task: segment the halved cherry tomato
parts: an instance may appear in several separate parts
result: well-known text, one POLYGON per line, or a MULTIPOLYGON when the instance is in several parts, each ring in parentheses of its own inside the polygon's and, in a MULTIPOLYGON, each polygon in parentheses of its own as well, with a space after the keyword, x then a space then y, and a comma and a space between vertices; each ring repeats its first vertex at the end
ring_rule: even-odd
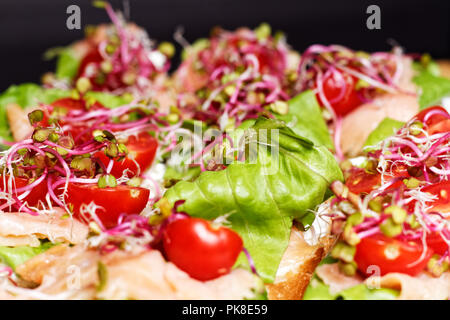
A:
POLYGON ((421 191, 429 193, 438 197, 439 198, 435 200, 429 205, 432 205, 432 210, 440 212, 446 212, 444 213, 450 212, 450 181, 443 181, 424 187, 421 191))
MULTIPOLYGON (((151 165, 155 156, 158 145, 157 139, 146 132, 140 132, 137 137, 135 136, 130 136, 125 144, 128 150, 128 156, 124 159, 120 161, 115 161, 111 173, 117 178, 121 177, 125 169, 129 169, 131 171, 128 176, 135 176, 138 172, 138 168, 134 160, 138 163, 141 172, 146 171, 151 165)), ((101 150, 95 155, 107 166, 110 160, 101 150)))
POLYGON ((445 119, 447 120, 443 120, 430 126, 429 127, 427 131, 430 135, 438 133, 445 133, 450 132, 450 119, 445 119))
MULTIPOLYGON (((22 199, 23 202, 27 202, 29 206, 33 206, 34 207, 38 205, 40 201, 45 201, 45 197, 48 191, 46 181, 44 180, 32 188, 29 194, 22 199)), ((15 183, 15 190, 26 186, 30 183, 29 179, 21 177, 14 177, 15 183)), ((0 191, 5 191, 4 185, 3 176, 0 176, 0 191)), ((6 200, 0 200, 0 206, 6 203, 6 200)), ((7 186, 8 182, 9 176, 5 176, 6 184, 7 186)), ((10 207, 2 209, 5 211, 9 211, 10 207)), ((17 195, 23 194, 25 192, 19 192, 17 195)))
POLYGON ((97 210, 96 214, 106 228, 110 228, 116 226, 119 218, 121 214, 140 214, 145 207, 149 199, 150 191, 144 188, 121 185, 114 187, 99 188, 96 184, 87 184, 69 183, 66 202, 69 206, 73 206, 74 215, 79 219, 85 221, 93 221, 89 214, 86 215, 86 219, 82 217, 80 209, 83 204, 88 205, 93 202, 98 206, 102 207, 102 209, 97 210))
POLYGON ((81 77, 85 77, 89 79, 92 86, 92 90, 97 91, 110 90, 114 90, 119 88, 126 87, 121 77, 123 73, 110 73, 106 75, 100 70, 101 64, 104 60, 97 48, 94 48, 83 58, 80 64, 78 71, 77 79, 81 77))
MULTIPOLYGON (((85 55, 82 60, 78 69, 77 79, 80 77, 86 77, 90 79, 94 79, 95 75, 92 75, 87 72, 87 68, 90 68, 90 66, 95 66, 95 68, 98 68, 100 64, 103 60, 103 58, 100 53, 96 48, 94 48, 85 55)), ((94 83, 92 83, 94 87, 95 90, 97 85, 94 81, 94 83)))
MULTIPOLYGON (((79 110, 96 110, 106 108, 102 104, 97 101, 91 106, 87 107, 87 103, 84 98, 76 99, 68 97, 66 98, 58 99, 51 104, 53 107, 64 108, 68 111, 79 110)), ((81 143, 91 138, 90 133, 85 130, 89 128, 85 124, 81 123, 71 123, 71 127, 69 131, 76 142, 81 143)), ((59 124, 62 126, 66 124, 63 120, 59 120, 59 124)))
MULTIPOLYGON (((446 109, 440 106, 434 106, 423 110, 416 115, 416 117, 419 121, 424 122, 425 117, 429 112, 434 111, 440 111, 446 113, 447 113, 446 109)), ((425 123, 425 124, 429 126, 429 127, 442 121, 448 119, 448 118, 441 114, 437 114, 430 116, 425 123)))
POLYGON ((90 110, 105 109, 105 108, 100 102, 96 101, 91 105, 89 106, 87 105, 87 101, 83 98, 77 99, 66 97, 67 98, 62 98, 57 100, 50 104, 52 105, 52 106, 60 108, 64 108, 68 111, 77 110, 90 110))
POLYGON ((360 168, 355 168, 355 167, 351 169, 351 175, 347 179, 345 184, 351 192, 358 194, 365 193, 369 193, 381 184, 381 177, 379 173, 369 173, 365 170, 360 168))
POLYGON ((432 249, 435 253, 440 255, 444 255, 449 248, 448 244, 446 243, 439 233, 434 233, 430 234, 427 234, 426 241, 428 247, 432 249))
POLYGON ((225 227, 215 227, 210 222, 203 219, 195 218, 186 218, 173 221, 169 224, 164 232, 163 243, 165 252, 169 260, 181 269, 188 273, 193 278, 203 281, 211 280, 225 274, 229 273, 236 260, 243 248, 243 242, 239 235, 235 232, 225 227))
MULTIPOLYGON (((357 194, 364 193, 368 193, 372 191, 381 185, 381 174, 377 172, 375 173, 370 173, 365 170, 361 168, 354 167, 350 169, 350 176, 346 180, 346 185, 350 191, 357 194)), ((406 167, 399 165, 390 171, 391 176, 385 176, 385 180, 401 177, 410 177, 406 167)), ((391 185, 386 189, 392 189, 400 187, 404 182, 400 180, 391 185)))
POLYGON ((433 254, 433 250, 428 248, 423 259, 421 257, 424 249, 420 243, 412 242, 405 242, 379 234, 361 239, 363 240, 356 246, 356 251, 354 259, 357 264, 359 271, 367 276, 373 275, 370 266, 375 266, 379 268, 381 276, 392 272, 396 272, 408 274, 414 276, 421 272, 426 266, 428 261, 433 254))
MULTIPOLYGON (((356 77, 352 76, 345 72, 340 72, 341 77, 336 73, 330 73, 326 75, 323 79, 323 92, 325 96, 335 111, 337 115, 342 116, 346 115, 360 105, 362 102, 356 91, 356 85, 357 81, 356 77), (341 96, 341 93, 342 97, 338 101, 334 102, 333 101, 341 96), (342 94, 342 90, 345 92, 342 94)), ((317 98, 323 107, 324 103, 317 93, 317 98)))

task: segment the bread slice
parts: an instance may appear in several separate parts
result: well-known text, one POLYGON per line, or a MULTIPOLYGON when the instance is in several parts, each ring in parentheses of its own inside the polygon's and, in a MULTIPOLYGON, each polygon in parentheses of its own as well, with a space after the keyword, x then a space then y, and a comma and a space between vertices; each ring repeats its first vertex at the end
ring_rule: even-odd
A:
POLYGON ((329 253, 337 238, 328 233, 320 238, 315 244, 309 244, 305 238, 305 233, 300 231, 296 227, 292 227, 289 244, 280 263, 274 283, 266 285, 269 300, 298 300, 302 299, 304 293, 314 273, 314 271, 322 259, 329 253))
POLYGON ((439 67, 440 73, 441 76, 450 79, 450 60, 438 60, 437 62, 439 67))

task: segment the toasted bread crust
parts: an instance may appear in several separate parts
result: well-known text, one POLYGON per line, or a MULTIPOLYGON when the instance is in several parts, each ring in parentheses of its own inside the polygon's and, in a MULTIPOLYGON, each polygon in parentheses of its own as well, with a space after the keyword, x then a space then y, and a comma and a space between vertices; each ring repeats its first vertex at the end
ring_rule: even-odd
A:
POLYGON ((274 300, 298 300, 302 299, 304 293, 314 273, 314 271, 320 262, 328 253, 336 240, 336 238, 330 235, 325 236, 320 239, 318 244, 314 245, 310 245, 304 240, 303 235, 297 228, 293 227, 291 233, 289 244, 284 254, 274 283, 266 285, 269 299, 274 300))
POLYGON ((442 77, 450 78, 450 60, 438 60, 437 62, 439 66, 440 73, 442 77))

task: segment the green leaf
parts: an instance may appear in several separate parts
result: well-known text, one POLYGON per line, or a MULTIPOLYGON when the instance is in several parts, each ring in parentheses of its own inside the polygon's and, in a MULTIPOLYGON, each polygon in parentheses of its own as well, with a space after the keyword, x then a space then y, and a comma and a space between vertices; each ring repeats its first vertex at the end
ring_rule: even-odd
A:
POLYGON ((90 91, 85 94, 85 97, 94 99, 103 105, 108 108, 116 108, 130 103, 133 99, 134 98, 130 95, 125 94, 120 96, 102 92, 90 91))
POLYGON ((191 181, 198 177, 201 172, 201 170, 199 166, 194 167, 190 167, 184 170, 184 168, 180 167, 181 168, 177 167, 167 166, 164 175, 164 181, 173 183, 173 184, 179 181, 183 180, 187 181, 191 181))
POLYGON ((289 108, 288 114, 284 115, 276 115, 277 118, 286 122, 288 126, 298 135, 307 138, 318 145, 322 145, 330 149, 334 149, 334 146, 326 124, 322 116, 321 110, 313 91, 309 90, 294 97, 288 102, 289 108))
POLYGON ((450 97, 450 79, 445 78, 433 75, 428 72, 424 72, 418 76, 414 78, 414 82, 420 87, 420 91, 419 104, 421 110, 433 105, 441 103, 442 99, 445 97, 450 97))
POLYGON ((440 71, 439 66, 435 61, 431 60, 430 61, 424 64, 416 61, 412 64, 414 70, 419 74, 427 73, 432 75, 435 76, 440 76, 440 71))
POLYGON ((374 289, 370 289, 364 284, 360 284, 342 291, 338 294, 342 299, 347 300, 394 300, 398 296, 399 292, 396 290, 384 288, 374 289))
POLYGON ((76 57, 72 49, 68 48, 60 52, 56 64, 56 69, 55 73, 57 78, 66 79, 70 80, 74 79, 77 74, 80 63, 80 59, 76 57))
POLYGON ((24 108, 37 105, 39 103, 51 103, 56 100, 70 95, 70 91, 58 89, 45 89, 36 84, 28 83, 18 85, 12 85, 4 92, 0 94, 0 137, 7 139, 11 139, 11 134, 9 130, 9 126, 6 114, 6 106, 11 103, 15 103, 24 108))
POLYGON ((321 280, 316 276, 314 276, 311 280, 311 281, 306 290, 303 297, 303 300, 335 300, 337 296, 336 294, 331 294, 329 290, 329 286, 327 285, 321 280))
POLYGON ((395 134, 405 123, 391 118, 384 118, 379 124, 369 135, 364 145, 365 149, 363 150, 368 151, 369 147, 376 146, 380 142, 389 137, 395 134))
POLYGON ((41 253, 42 253, 50 248, 56 244, 49 242, 44 242, 38 247, 21 246, 17 247, 0 247, 0 262, 1 262, 9 266, 14 270, 20 265, 24 263, 28 260, 41 253))
POLYGON ((233 162, 225 170, 213 172, 203 172, 194 182, 180 181, 164 194, 171 203, 183 199, 187 201, 179 208, 191 215, 211 220, 227 214, 232 228, 240 234, 255 263, 258 273, 267 282, 273 282, 281 258, 287 246, 293 219, 301 219, 306 216, 308 211, 313 209, 322 202, 329 184, 335 180, 342 180, 342 173, 332 154, 323 146, 316 146, 310 141, 297 135, 281 121, 259 118, 252 127, 257 133, 257 159, 253 163, 233 162), (278 146, 274 151, 266 147, 265 141, 271 141, 261 129, 266 129, 269 135, 274 133, 269 129, 277 129, 279 133, 278 146))
POLYGON ((336 293, 330 293, 329 286, 322 281, 316 274, 315 274, 307 288, 303 297, 303 300, 335 300, 339 299, 348 300, 394 300, 400 293, 396 290, 384 288, 374 289, 370 289, 363 283, 341 291, 336 293))

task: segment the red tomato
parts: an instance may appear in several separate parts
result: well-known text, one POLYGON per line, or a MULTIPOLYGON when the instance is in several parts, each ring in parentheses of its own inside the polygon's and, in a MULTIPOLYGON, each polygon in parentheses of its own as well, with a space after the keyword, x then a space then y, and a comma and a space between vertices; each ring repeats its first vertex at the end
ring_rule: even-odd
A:
MULTIPOLYGON (((45 197, 47 193, 47 188, 46 179, 31 189, 30 193, 21 201, 23 202, 27 201, 28 205, 33 207, 38 205, 39 201, 45 201, 45 197)), ((30 182, 29 179, 21 177, 14 177, 16 190, 17 189, 27 186, 30 182)), ((4 185, 3 177, 0 175, 0 190, 3 191, 5 190, 4 185)), ((6 203, 6 200, 0 200, 0 206, 6 203)), ((5 211, 9 211, 10 207, 2 209, 5 211)), ((10 177, 6 176, 6 186, 8 183, 8 178, 10 177)), ((19 192, 18 195, 25 193, 23 192, 19 192)))
MULTIPOLYGON (((137 136, 130 136, 125 144, 128 150, 128 156, 124 160, 115 162, 111 172, 116 178, 121 177, 125 169, 131 170, 130 176, 135 176, 138 172, 138 168, 132 159, 134 159, 139 165, 141 173, 148 169, 151 165, 155 156, 158 145, 157 139, 146 132, 142 132, 137 136)), ((107 167, 110 159, 110 158, 105 155, 103 151, 101 151, 95 154, 107 167)))
MULTIPOLYGON (((85 220, 81 215, 80 209, 83 204, 88 205, 93 202, 104 209, 99 209, 96 213, 98 217, 106 228, 111 228, 117 225, 118 219, 121 214, 139 214, 145 207, 149 199, 150 191, 144 188, 121 185, 113 188, 109 187, 105 188, 100 188, 95 184, 85 184, 71 183, 68 187, 68 192, 66 200, 68 204, 73 206, 74 216, 81 220, 85 220)), ((92 222, 92 218, 88 216, 87 219, 92 222)))
POLYGON ((428 249, 425 254, 425 258, 416 263, 420 258, 424 249, 420 243, 412 242, 407 243, 393 238, 390 238, 381 234, 377 234, 363 239, 357 246, 354 259, 357 264, 359 271, 367 276, 373 275, 370 271, 370 266, 376 266, 380 268, 380 276, 393 272, 397 272, 407 274, 414 276, 421 272, 426 266, 428 261, 433 254, 433 250, 428 249), (409 265, 414 263, 414 266, 409 265))
POLYGON ((428 131, 428 133, 432 135, 433 134, 439 133, 450 132, 450 119, 445 119, 447 120, 443 120, 430 126, 429 127, 427 131, 428 131))
POLYGON ((79 67, 78 72, 77 79, 81 77, 85 77, 89 79, 92 86, 92 90, 97 91, 109 90, 113 90, 127 86, 121 79, 123 73, 110 73, 106 75, 100 70, 101 64, 104 60, 97 49, 95 48, 88 53, 82 60, 79 67))
POLYGON ((438 197, 438 199, 434 200, 432 204, 432 210, 435 211, 446 212, 450 212, 450 181, 444 181, 437 183, 424 187, 421 191, 429 193, 438 197))
POLYGON ((93 65, 98 66, 103 60, 103 58, 97 49, 94 48, 85 55, 82 60, 79 66, 78 71, 77 78, 87 76, 90 78, 87 73, 86 70, 89 65, 93 65))
MULTIPOLYGON (((434 106, 423 110, 416 115, 416 117, 419 121, 424 122, 425 116, 431 111, 438 110, 436 111, 441 111, 445 113, 447 113, 446 109, 440 106, 434 106)), ((448 117, 446 117, 440 114, 436 114, 432 116, 426 121, 426 125, 431 126, 444 120, 448 119, 448 117)))
POLYGON ((428 234, 426 239, 427 245, 430 248, 436 253, 440 255, 444 255, 449 248, 448 244, 443 240, 440 234, 436 233, 431 233, 433 234, 428 234))
POLYGON ((351 175, 347 179, 345 184, 351 192, 358 194, 363 193, 370 193, 374 189, 381 184, 381 177, 379 173, 374 174, 368 173, 363 169, 357 168, 351 168, 351 175))
POLYGON ((243 248, 243 242, 239 235, 235 232, 225 227, 215 227, 209 222, 203 219, 195 218, 187 218, 176 220, 169 224, 164 232, 163 241, 164 249, 169 261, 173 262, 176 266, 188 273, 191 277, 203 281, 207 281, 228 273, 231 269, 243 248))
MULTIPOLYGON (((69 111, 76 110, 92 110, 102 109, 106 108, 100 103, 96 102, 88 108, 84 99, 75 99, 67 97, 67 98, 58 99, 51 104, 53 107, 64 108, 69 111)), ((76 142, 83 142, 91 138, 90 132, 85 132, 87 128, 85 124, 81 123, 71 123, 71 128, 69 131, 72 135, 76 142)), ((66 123, 60 120, 59 122, 61 126, 65 125, 66 123)))
MULTIPOLYGON (((381 185, 381 174, 377 173, 368 173, 365 169, 354 167, 350 169, 351 174, 346 180, 346 185, 350 191, 357 194, 364 193, 368 193, 372 191, 381 185)), ((409 177, 406 167, 402 166, 396 166, 392 171, 393 177, 385 176, 386 181, 392 178, 403 177, 409 177)), ((402 181, 398 181, 393 184, 386 189, 391 189, 400 187, 403 183, 402 181)))
MULTIPOLYGON (((323 79, 323 92, 325 96, 335 111, 337 115, 342 116, 346 115, 360 105, 362 102, 356 91, 355 85, 356 87, 357 80, 355 77, 344 72, 339 72, 343 77, 339 77, 336 73, 330 73, 326 75, 323 79), (338 101, 334 102, 333 101, 340 97, 342 93, 342 90, 344 90, 342 97, 338 101), (345 88, 343 88, 343 84, 345 84, 345 88)), ((323 107, 324 103, 317 93, 317 98, 323 107)))

